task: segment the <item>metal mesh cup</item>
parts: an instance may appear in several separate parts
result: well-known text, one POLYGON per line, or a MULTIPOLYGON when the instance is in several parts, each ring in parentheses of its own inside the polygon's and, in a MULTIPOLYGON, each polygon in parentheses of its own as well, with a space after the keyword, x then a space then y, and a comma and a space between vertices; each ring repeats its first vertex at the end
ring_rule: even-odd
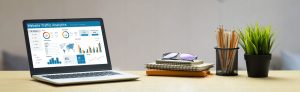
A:
POLYGON ((216 75, 225 76, 234 76, 238 75, 238 49, 240 48, 215 48, 216 50, 216 75))

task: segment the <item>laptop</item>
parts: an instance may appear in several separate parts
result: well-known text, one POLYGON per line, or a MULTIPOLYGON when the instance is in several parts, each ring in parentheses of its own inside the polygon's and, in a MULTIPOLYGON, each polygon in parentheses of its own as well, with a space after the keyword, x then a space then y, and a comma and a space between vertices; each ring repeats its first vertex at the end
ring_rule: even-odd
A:
POLYGON ((31 76, 33 79, 58 85, 62 85, 78 83, 105 82, 110 81, 133 80, 137 79, 139 77, 136 75, 130 74, 123 72, 112 70, 111 60, 110 59, 107 41, 106 39, 104 25, 102 18, 80 18, 76 19, 44 19, 24 20, 23 25, 27 50, 28 57, 31 76))

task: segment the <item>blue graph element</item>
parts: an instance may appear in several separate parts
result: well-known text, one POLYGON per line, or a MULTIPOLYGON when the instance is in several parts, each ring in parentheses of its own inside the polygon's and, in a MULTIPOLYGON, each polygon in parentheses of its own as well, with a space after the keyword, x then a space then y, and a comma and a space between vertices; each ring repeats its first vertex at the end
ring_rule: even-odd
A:
POLYGON ((49 59, 48 65, 49 64, 61 64, 61 60, 60 62, 58 57, 57 56, 55 60, 54 58, 49 59))
POLYGON ((89 36, 89 31, 87 30, 80 30, 79 32, 80 36, 89 36))
POLYGON ((68 50, 73 49, 74 49, 74 43, 71 43, 66 46, 66 47, 68 50))
POLYGON ((77 60, 78 64, 85 64, 85 59, 84 55, 77 55, 77 60))
POLYGON ((78 45, 79 54, 80 53, 101 53, 102 52, 100 43, 98 43, 98 47, 94 47, 90 46, 88 48, 84 49, 83 49, 78 45))
POLYGON ((66 49, 63 49, 64 54, 66 51, 67 49, 67 51, 72 50, 74 50, 74 43, 69 43, 71 44, 66 45, 66 49))
POLYGON ((88 34, 81 34, 81 36, 88 36, 88 34))
POLYGON ((98 36, 99 35, 97 31, 96 32, 92 32, 92 34, 90 35, 94 36, 98 36))

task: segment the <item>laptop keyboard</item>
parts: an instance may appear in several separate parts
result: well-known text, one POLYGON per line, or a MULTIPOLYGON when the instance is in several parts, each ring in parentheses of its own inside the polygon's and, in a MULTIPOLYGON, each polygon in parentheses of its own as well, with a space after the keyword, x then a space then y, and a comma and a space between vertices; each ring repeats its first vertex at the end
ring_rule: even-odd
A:
POLYGON ((52 75, 48 75, 42 76, 50 79, 61 79, 72 78, 76 78, 89 77, 104 76, 118 75, 121 73, 118 73, 110 71, 107 71, 103 72, 90 72, 78 73, 66 74, 52 75))

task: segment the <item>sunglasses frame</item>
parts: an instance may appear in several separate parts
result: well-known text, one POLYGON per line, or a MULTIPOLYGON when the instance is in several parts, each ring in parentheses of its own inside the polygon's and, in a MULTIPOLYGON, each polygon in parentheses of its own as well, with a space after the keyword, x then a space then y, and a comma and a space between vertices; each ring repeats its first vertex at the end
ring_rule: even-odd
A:
POLYGON ((199 57, 196 55, 191 54, 187 53, 183 53, 173 52, 166 52, 168 53, 163 53, 162 60, 181 60, 192 61, 197 59, 199 57), (194 58, 192 59, 188 59, 182 58, 181 54, 182 55, 185 55, 183 54, 190 55, 194 58), (176 55, 169 58, 164 58, 168 55, 172 54, 175 53, 176 55))

